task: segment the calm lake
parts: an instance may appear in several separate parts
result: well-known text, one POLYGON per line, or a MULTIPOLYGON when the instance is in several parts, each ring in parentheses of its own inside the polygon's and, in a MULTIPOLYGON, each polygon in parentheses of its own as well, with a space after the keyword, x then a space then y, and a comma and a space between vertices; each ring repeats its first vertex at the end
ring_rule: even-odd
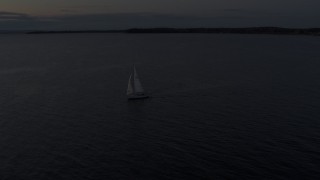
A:
POLYGON ((12 34, 0 36, 0 179, 47 180, 96 180, 117 179, 121 180, 180 179, 320 179, 320 37, 304 36, 192 34, 50 34, 34 35, 12 34), (153 97, 142 101, 128 101, 126 95, 128 81, 134 62, 144 88, 153 97))

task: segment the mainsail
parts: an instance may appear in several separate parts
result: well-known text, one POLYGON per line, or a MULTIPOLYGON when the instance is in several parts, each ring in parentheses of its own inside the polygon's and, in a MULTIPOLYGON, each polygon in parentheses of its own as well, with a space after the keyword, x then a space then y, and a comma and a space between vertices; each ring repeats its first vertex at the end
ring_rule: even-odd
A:
POLYGON ((134 86, 134 92, 137 93, 144 93, 144 90, 139 79, 135 66, 134 67, 134 84, 133 82, 134 86))
POLYGON ((145 92, 142 86, 135 67, 134 65, 132 74, 130 76, 128 84, 127 94, 129 99, 138 99, 150 97, 147 95, 145 95, 145 92))
POLYGON ((135 93, 134 90, 132 75, 131 74, 129 80, 128 84, 127 95, 131 95, 135 93))

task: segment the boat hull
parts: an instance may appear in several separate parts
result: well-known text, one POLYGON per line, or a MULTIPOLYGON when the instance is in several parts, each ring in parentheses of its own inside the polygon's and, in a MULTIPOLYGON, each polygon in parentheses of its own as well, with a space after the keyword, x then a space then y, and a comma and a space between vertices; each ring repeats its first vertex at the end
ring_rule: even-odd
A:
POLYGON ((147 95, 130 95, 132 96, 128 96, 128 100, 133 100, 146 99, 150 97, 147 95))

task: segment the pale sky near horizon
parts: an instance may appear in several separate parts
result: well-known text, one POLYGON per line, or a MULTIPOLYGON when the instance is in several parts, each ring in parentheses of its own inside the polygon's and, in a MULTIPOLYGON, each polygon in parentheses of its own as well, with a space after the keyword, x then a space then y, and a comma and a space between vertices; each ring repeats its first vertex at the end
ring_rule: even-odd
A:
POLYGON ((11 29, 111 29, 137 27, 161 27, 165 26, 186 27, 211 27, 268 26, 299 27, 319 27, 320 17, 320 0, 0 0, 0 30, 11 29))

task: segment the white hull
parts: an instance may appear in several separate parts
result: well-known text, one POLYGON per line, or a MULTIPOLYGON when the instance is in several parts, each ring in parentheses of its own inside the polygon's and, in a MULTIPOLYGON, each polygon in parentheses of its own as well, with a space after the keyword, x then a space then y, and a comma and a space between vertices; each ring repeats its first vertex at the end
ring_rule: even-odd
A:
POLYGON ((149 98, 149 96, 147 95, 128 95, 128 100, 132 100, 143 99, 149 98))

